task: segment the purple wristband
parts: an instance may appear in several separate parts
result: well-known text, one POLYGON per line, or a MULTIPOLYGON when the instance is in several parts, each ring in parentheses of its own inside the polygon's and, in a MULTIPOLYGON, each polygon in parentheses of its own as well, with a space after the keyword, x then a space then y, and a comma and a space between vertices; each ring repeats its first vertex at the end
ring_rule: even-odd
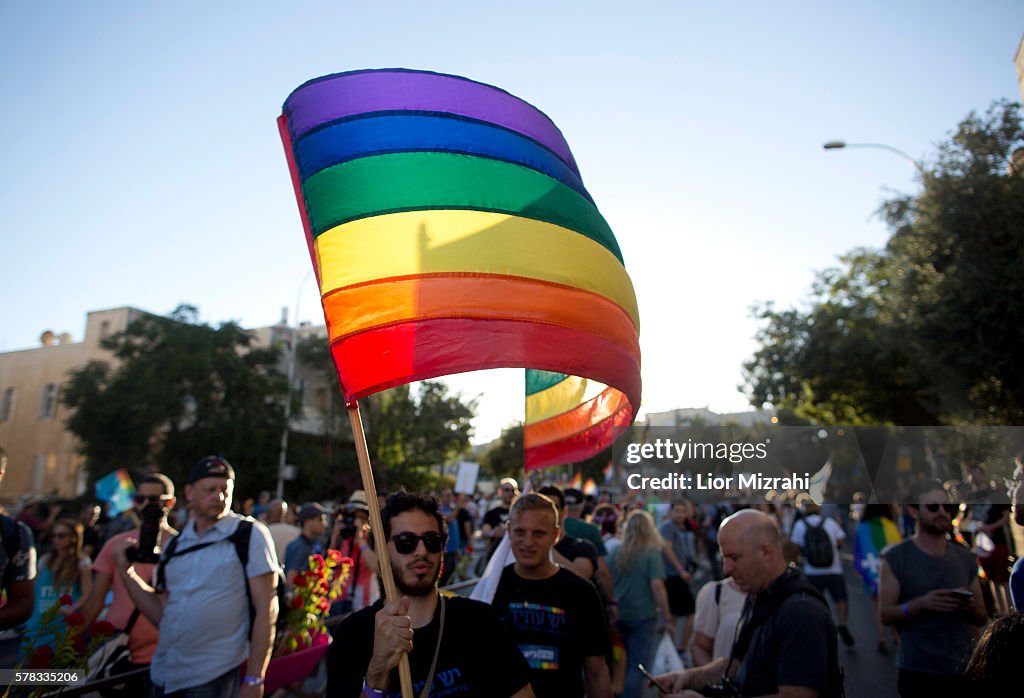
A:
POLYGON ((364 681, 362 689, 362 694, 367 698, 387 698, 387 694, 385 690, 372 688, 368 686, 364 677, 364 681))

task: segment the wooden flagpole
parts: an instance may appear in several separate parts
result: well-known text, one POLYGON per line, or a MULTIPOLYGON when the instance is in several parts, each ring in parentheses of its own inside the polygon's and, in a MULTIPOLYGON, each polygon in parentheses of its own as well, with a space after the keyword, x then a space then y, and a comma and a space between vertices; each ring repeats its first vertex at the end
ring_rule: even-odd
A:
MULTIPOLYGON (((379 562, 379 570, 384 586, 386 601, 393 602, 398 598, 392 568, 390 563, 375 483, 360 415, 358 401, 346 404, 356 448, 363 488, 365 492, 370 513, 370 521, 375 543, 375 549, 379 562)), ((408 655, 403 653, 398 664, 402 698, 414 698, 411 671, 408 655)))

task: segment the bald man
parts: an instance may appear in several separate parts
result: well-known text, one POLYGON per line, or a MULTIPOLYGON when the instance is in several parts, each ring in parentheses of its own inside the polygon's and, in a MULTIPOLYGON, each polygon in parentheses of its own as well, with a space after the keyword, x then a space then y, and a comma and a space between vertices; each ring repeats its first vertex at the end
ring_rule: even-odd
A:
POLYGON ((295 540, 300 534, 300 529, 285 520, 288 514, 288 507, 287 502, 281 499, 274 499, 269 502, 266 514, 266 522, 275 546, 279 561, 283 560, 288 544, 295 540))
POLYGON ((784 557, 780 532, 771 517, 754 510, 742 510, 724 520, 719 530, 718 539, 724 563, 724 571, 748 597, 730 657, 718 658, 703 666, 657 677, 670 690, 670 698, 696 698, 703 695, 698 691, 715 684, 732 684, 733 691, 724 695, 775 696, 786 698, 833 698, 841 694, 842 679, 837 654, 836 628, 825 600, 796 567, 789 567, 784 557))

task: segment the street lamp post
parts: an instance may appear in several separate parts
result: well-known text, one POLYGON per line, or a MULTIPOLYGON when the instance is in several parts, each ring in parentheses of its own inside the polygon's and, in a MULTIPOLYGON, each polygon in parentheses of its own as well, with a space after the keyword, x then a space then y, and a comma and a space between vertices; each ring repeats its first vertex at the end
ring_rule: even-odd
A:
POLYGON ((822 145, 825 150, 831 150, 860 147, 881 149, 889 151, 911 162, 917 170, 919 174, 923 179, 925 175, 925 170, 921 163, 903 151, 890 145, 878 143, 847 143, 841 140, 833 140, 822 145))
POLYGON ((284 411, 284 425, 281 437, 276 494, 277 499, 283 499, 284 478, 286 463, 291 411, 292 391, 295 371, 297 344, 300 325, 299 320, 299 310, 302 292, 306 283, 312 274, 312 269, 305 276, 300 284, 297 294, 295 308, 295 327, 291 334, 289 351, 287 359, 287 382, 288 388, 284 411))

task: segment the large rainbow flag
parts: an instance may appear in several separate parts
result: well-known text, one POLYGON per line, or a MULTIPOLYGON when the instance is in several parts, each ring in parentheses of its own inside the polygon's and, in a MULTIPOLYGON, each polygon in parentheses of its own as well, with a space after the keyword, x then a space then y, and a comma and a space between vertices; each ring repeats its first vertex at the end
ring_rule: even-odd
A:
MULTIPOLYGON (((591 411, 607 443, 632 421, 640 402, 639 318, 635 295, 614 236, 583 185, 577 165, 560 131, 544 113, 502 89, 456 76, 401 69, 345 72, 314 79, 297 88, 286 100, 279 125, 320 290, 333 356, 346 402, 403 383, 459 372, 501 367, 531 368, 599 383, 607 394, 591 411)), ((570 449, 547 448, 533 465, 584 452, 574 441, 570 449)))

